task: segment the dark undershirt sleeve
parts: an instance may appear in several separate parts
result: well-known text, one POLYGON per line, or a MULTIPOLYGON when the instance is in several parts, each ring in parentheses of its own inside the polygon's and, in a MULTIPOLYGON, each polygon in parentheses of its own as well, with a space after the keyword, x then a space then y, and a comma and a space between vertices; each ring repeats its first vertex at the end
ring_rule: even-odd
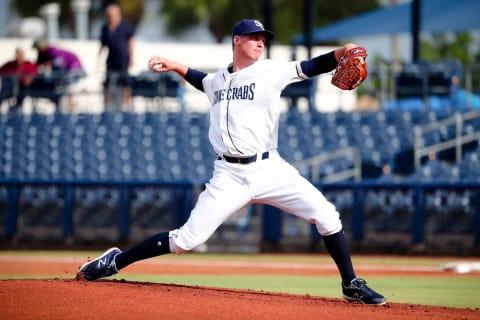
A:
POLYGON ((329 72, 335 69, 338 63, 335 57, 335 51, 331 51, 331 52, 321 55, 311 59, 300 62, 301 68, 303 74, 309 77, 316 76, 320 74, 329 72))
POLYGON ((184 78, 185 80, 197 89, 203 92, 204 90, 202 81, 207 74, 207 73, 190 68, 188 68, 187 72, 184 78))

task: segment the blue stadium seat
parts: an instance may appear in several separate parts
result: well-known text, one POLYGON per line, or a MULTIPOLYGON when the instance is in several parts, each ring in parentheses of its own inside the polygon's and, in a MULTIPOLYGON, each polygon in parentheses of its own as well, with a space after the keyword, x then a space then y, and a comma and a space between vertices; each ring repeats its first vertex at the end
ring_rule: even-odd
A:
MULTIPOLYGON (((215 156, 208 140, 209 117, 208 113, 156 113, 105 112, 98 114, 74 114, 70 115, 57 113, 51 115, 33 114, 29 115, 1 116, 0 145, 0 177, 49 178, 107 179, 153 178, 184 179, 186 175, 199 178, 212 167, 215 156)), ((413 127, 451 115, 445 112, 427 111, 384 110, 376 112, 339 112, 323 113, 315 110, 308 112, 291 110, 280 115, 279 150, 288 161, 298 161, 346 146, 356 146, 360 148, 364 165, 380 167, 394 161, 399 154, 410 151, 413 146, 413 127)), ((474 176, 467 172, 472 169, 472 160, 449 169, 451 177, 439 176, 440 178, 457 180, 474 176)), ((453 131, 447 127, 433 133, 424 135, 424 144, 438 143, 452 137, 453 131)), ((346 167, 344 160, 321 168, 325 174, 330 170, 346 167)), ((433 168, 423 168, 424 173, 418 172, 408 179, 428 179, 428 171, 433 168)), ((465 133, 474 131, 477 125, 472 122, 465 125, 463 129, 465 133)), ((470 158, 470 149, 465 149, 465 161, 470 158)))
POLYGON ((174 196, 172 190, 161 188, 135 188, 132 193, 131 214, 132 227, 142 229, 169 229, 175 227, 175 223, 173 214, 169 214, 173 211, 172 207, 172 203, 174 196))
POLYGON ((412 220, 412 209, 411 194, 402 190, 382 189, 368 191, 365 196, 365 217, 369 222, 365 227, 375 232, 401 232, 406 233, 411 230, 412 220))
MULTIPOLYGON (((0 186, 0 225, 5 226, 6 224, 8 208, 8 203, 9 199, 8 190, 6 186, 0 186)), ((4 236, 4 232, 3 234, 5 228, 1 228, 4 230, 0 230, 0 236, 4 236)))
POLYGON ((56 108, 56 111, 59 111, 59 104, 61 96, 65 93, 65 88, 60 82, 58 77, 54 76, 37 76, 30 87, 29 94, 35 101, 40 98, 45 98, 53 102, 56 108))
POLYGON ((141 74, 137 76, 129 76, 129 82, 131 89, 131 93, 133 97, 138 96, 153 99, 157 98, 159 96, 160 86, 159 76, 157 74, 150 72, 141 74))
POLYGON ((473 193, 468 190, 450 190, 438 189, 426 194, 426 229, 428 233, 438 234, 447 233, 469 233, 473 232, 473 217, 474 215, 472 203, 474 197, 473 193))
POLYGON ((24 212, 21 221, 22 227, 36 227, 40 226, 49 227, 56 227, 61 226, 62 220, 62 213, 63 199, 57 187, 27 187, 22 188, 20 195, 20 200, 19 204, 21 213, 24 212), (48 215, 44 213, 48 211, 48 215))
POLYGON ((289 105, 294 111, 297 106, 297 102, 299 98, 304 98, 308 99, 309 107, 310 111, 311 110, 315 109, 315 90, 317 81, 317 77, 290 84, 282 91, 281 96, 289 99, 289 105))
POLYGON ((475 183, 480 183, 480 148, 477 147, 475 151, 467 153, 464 158, 462 162, 457 165, 458 169, 458 173, 460 177, 461 181, 475 183))
POLYGON ((433 182, 433 181, 438 182, 451 182, 452 177, 450 171, 451 167, 447 164, 442 161, 438 160, 428 160, 412 174, 406 177, 406 180, 410 181, 433 182))
MULTIPOLYGON (((116 218, 119 194, 118 190, 100 187, 94 188, 76 188, 74 192, 75 196, 73 217, 77 229, 92 228, 96 229, 97 228, 116 227, 116 218)), ((102 239, 102 237, 99 237, 95 240, 102 239)), ((88 230, 91 232, 94 230, 88 230)))

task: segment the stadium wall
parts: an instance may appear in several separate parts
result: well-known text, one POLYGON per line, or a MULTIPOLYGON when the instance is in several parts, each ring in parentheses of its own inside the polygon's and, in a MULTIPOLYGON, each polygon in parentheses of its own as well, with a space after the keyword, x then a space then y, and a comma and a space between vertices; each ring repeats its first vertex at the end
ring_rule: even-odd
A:
MULTIPOLYGON (((66 246, 82 248, 108 243, 133 243, 162 230, 170 230, 180 226, 186 221, 201 188, 188 183, 162 183, 133 181, 115 182, 50 181, 15 181, 2 179, 0 183, 0 221, 3 226, 0 236, 3 249, 23 247, 62 247, 66 246), (142 192, 151 188, 156 194, 155 198, 142 202, 142 192)), ((389 184, 360 182, 343 184, 325 184, 316 186, 324 191, 328 198, 332 192, 352 192, 352 207, 340 208, 344 229, 350 240, 354 252, 375 253, 448 255, 477 255, 480 247, 480 184, 389 184), (466 219, 454 214, 447 220, 440 220, 442 212, 433 213, 434 221, 427 217, 427 193, 439 189, 468 189, 475 193, 473 204, 473 216, 466 219), (379 189, 408 191, 412 193, 411 206, 393 215, 385 215, 381 208, 367 209, 366 192, 379 189)), ((226 221, 200 250, 214 252, 301 252, 324 251, 319 235, 313 225, 299 219, 291 220, 291 216, 269 206, 257 205, 251 208, 247 222, 241 222, 243 215, 234 215, 226 221)), ((384 208, 393 212, 395 208, 384 208)))

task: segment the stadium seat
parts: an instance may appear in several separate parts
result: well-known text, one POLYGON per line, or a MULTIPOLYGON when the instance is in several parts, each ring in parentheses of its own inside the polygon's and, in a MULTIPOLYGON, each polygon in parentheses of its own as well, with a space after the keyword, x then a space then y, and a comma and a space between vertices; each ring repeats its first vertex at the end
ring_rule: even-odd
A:
POLYGON ((75 238, 79 240, 97 241, 111 241, 118 238, 118 232, 117 215, 119 192, 117 189, 113 189, 100 187, 91 188, 85 187, 79 187, 74 190, 73 221, 75 228, 75 238))
POLYGON ((137 230, 148 232, 149 229, 161 230, 162 229, 170 229, 175 227, 172 202, 174 198, 173 190, 166 188, 136 188, 132 191, 131 212, 131 217, 133 232, 138 232, 137 230))
POLYGON ((374 232, 402 232, 406 233, 411 230, 412 220, 412 212, 411 195, 400 190, 382 189, 368 191, 365 196, 365 219, 370 222, 366 225, 367 231, 370 230, 374 232))
POLYGON ((474 215, 471 203, 473 200, 474 194, 468 190, 452 190, 438 189, 432 192, 426 194, 426 229, 428 233, 437 234, 469 233, 473 231, 473 217, 474 215))
POLYGON ((406 177, 406 180, 410 181, 429 182, 435 181, 436 182, 451 182, 452 177, 451 174, 451 166, 440 160, 429 160, 416 169, 414 173, 406 177))
POLYGON ((289 106, 293 109, 297 109, 297 103, 298 99, 303 98, 309 99, 308 100, 309 109, 311 110, 315 109, 315 93, 317 82, 317 77, 290 84, 282 91, 281 96, 285 98, 289 99, 289 106))
POLYGON ((3 76, 4 77, 0 77, 0 105, 5 102, 7 105, 9 109, 17 104, 17 99, 16 97, 18 93, 18 85, 17 80, 15 77, 3 76))
MULTIPOLYGON (((99 114, 59 114, 2 115, 0 133, 1 168, 0 173, 2 177, 39 178, 118 179, 161 177, 168 179, 186 179, 185 175, 201 179, 203 174, 211 167, 210 163, 205 167, 201 166, 215 158, 208 140, 209 116, 205 113, 180 114, 171 112, 155 113, 103 112, 99 114)), ((407 156, 413 146, 413 126, 449 117, 451 113, 431 111, 384 110, 376 112, 340 112, 322 113, 316 110, 305 112, 291 110, 280 115, 279 151, 288 161, 298 161, 346 146, 357 146, 361 151, 364 169, 372 167, 380 168, 387 163, 397 163, 403 153, 407 156)), ((475 175, 468 175, 472 161, 439 173, 440 179, 447 179, 444 172, 450 172, 454 180, 466 178, 472 180, 475 175)), ((451 138, 454 132, 446 127, 423 136, 423 144, 429 145, 451 138)), ((346 166, 342 159, 321 168, 323 174, 346 166)), ((407 179, 428 180, 428 171, 434 168, 423 168, 427 172, 414 174, 407 179)), ((463 127, 464 133, 474 132, 476 125, 472 120, 463 127)), ((473 157, 469 153, 477 146, 472 144, 464 153, 464 162, 473 157)), ((401 158, 411 161, 408 156, 401 158)))
POLYGON ((33 98, 35 106, 39 98, 44 98, 49 100, 54 103, 57 112, 59 110, 60 104, 60 100, 61 96, 65 93, 65 89, 57 77, 53 76, 49 76, 39 75, 35 79, 31 86, 29 91, 29 95, 33 98))
POLYGON ((20 195, 19 212, 24 213, 21 218, 20 232, 22 233, 24 228, 41 227, 48 227, 50 228, 55 227, 59 228, 62 224, 62 211, 63 201, 61 195, 56 187, 52 186, 53 187, 27 187, 23 188, 20 195), (44 213, 48 211, 48 215, 44 213))

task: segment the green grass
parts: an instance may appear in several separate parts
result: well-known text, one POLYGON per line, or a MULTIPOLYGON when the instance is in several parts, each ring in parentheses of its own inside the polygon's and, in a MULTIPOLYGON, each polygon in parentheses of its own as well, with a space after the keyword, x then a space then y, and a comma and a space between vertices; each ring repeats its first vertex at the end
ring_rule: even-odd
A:
MULTIPOLYGON (((369 285, 386 296, 388 301, 393 302, 415 304, 443 306, 465 308, 478 308, 480 304, 480 298, 478 294, 480 287, 480 277, 454 277, 448 278, 444 276, 413 277, 399 276, 392 277, 368 276, 367 280, 369 285)), ((150 275, 130 275, 126 276, 116 275, 117 279, 127 279, 133 281, 140 281, 200 286, 258 290, 262 291, 312 295, 337 298, 342 296, 338 276, 316 276, 254 275, 233 275, 223 276, 201 275, 197 276, 189 275, 170 275, 166 276, 150 275)))
MULTIPOLYGON (((479 274, 446 276, 440 273, 439 275, 417 276, 369 276, 365 277, 371 287, 385 295, 390 302, 468 308, 480 308, 480 278, 479 274)), ((161 275, 121 274, 111 278, 138 281, 200 286, 243 289, 298 294, 304 294, 337 298, 341 297, 340 280, 338 276, 317 275, 313 276, 289 275, 161 275)), ((222 254, 218 255, 208 254, 190 254, 181 256, 169 255, 154 259, 182 260, 199 259, 210 261, 221 260, 291 262, 314 263, 331 263, 330 257, 323 255, 242 255, 222 254)), ((354 264, 394 265, 417 266, 439 266, 456 259, 447 257, 441 258, 378 257, 353 256, 354 264)), ((0 255, 75 257, 97 256, 99 252, 48 252, 44 251, 28 252, 1 251, 0 255)), ((45 278, 52 278, 52 276, 0 275, 0 279, 45 278)), ((63 274, 59 278, 72 278, 63 274)))
MULTIPOLYGON (((167 255, 157 258, 164 260, 173 260, 178 261, 179 259, 194 260, 200 260, 223 261, 227 260, 242 261, 279 262, 325 263, 332 263, 330 256, 323 254, 318 255, 316 254, 221 254, 199 253, 190 253, 182 255, 167 255)), ((439 258, 423 257, 382 256, 362 256, 352 256, 354 264, 394 265, 415 266, 440 266, 458 258, 453 257, 443 257, 439 258)), ((95 257, 103 253, 99 251, 22 251, 5 250, 0 252, 0 256, 7 255, 43 257, 47 256, 56 257, 67 257, 78 258, 95 257)))

